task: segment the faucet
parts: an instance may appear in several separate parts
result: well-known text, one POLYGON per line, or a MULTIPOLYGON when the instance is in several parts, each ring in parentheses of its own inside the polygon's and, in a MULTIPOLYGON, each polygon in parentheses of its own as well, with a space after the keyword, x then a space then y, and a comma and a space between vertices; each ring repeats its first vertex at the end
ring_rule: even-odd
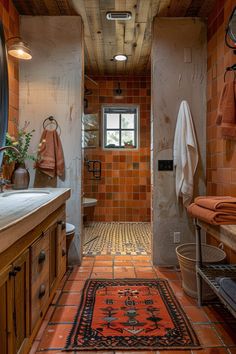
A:
POLYGON ((18 154, 20 154, 19 150, 15 147, 11 146, 2 146, 4 147, 0 147, 0 152, 5 151, 3 150, 8 150, 9 149, 14 151, 18 154))
MULTIPOLYGON (((4 179, 2 173, 2 169, 0 166, 0 193, 3 193, 3 188, 8 182, 9 184, 9 181, 4 179)), ((4 147, 0 147, 0 152, 4 151, 5 150, 12 150, 18 154, 20 154, 19 150, 15 147, 11 146, 2 146, 4 147)))

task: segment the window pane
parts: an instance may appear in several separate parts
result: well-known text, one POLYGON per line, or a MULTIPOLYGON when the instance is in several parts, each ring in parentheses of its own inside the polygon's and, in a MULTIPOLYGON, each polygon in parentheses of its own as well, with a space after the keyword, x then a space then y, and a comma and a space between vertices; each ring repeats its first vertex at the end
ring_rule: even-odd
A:
POLYGON ((119 114, 116 114, 110 113, 106 115, 107 123, 107 129, 119 129, 119 114))
POLYGON ((121 146, 125 146, 123 145, 128 144, 134 146, 135 144, 134 135, 134 131, 122 131, 121 134, 121 146))
POLYGON ((106 147, 107 146, 111 146, 109 147, 115 146, 119 146, 119 131, 107 131, 106 147))
POLYGON ((121 119, 121 128, 124 129, 134 129, 134 114, 123 113, 121 119))

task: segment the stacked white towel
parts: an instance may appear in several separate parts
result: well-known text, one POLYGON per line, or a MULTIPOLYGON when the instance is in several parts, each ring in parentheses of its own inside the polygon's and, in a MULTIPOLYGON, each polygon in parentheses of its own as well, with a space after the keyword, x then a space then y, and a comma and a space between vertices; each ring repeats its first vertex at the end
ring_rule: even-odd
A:
POLYGON ((198 161, 198 151, 197 142, 195 134, 193 122, 189 106, 187 101, 182 101, 180 105, 176 126, 174 141, 174 146, 173 150, 174 158, 174 165, 176 169, 176 191, 177 199, 182 196, 183 200, 183 204, 186 208, 190 203, 193 196, 193 191, 194 175, 197 167, 198 161))

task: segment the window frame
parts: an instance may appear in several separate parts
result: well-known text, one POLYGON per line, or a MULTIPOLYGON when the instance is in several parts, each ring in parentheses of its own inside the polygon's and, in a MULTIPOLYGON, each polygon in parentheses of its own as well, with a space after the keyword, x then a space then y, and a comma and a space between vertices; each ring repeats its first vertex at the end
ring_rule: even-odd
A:
POLYGON ((116 150, 114 151, 121 150, 135 150, 139 149, 139 105, 127 104, 107 104, 102 106, 102 115, 103 137, 102 142, 103 146, 102 146, 104 150, 116 150), (121 115, 122 111, 119 115, 119 128, 107 128, 107 123, 106 114, 105 110, 109 108, 112 109, 123 109, 128 111, 125 113, 130 113, 129 110, 131 109, 135 109, 134 120, 134 128, 132 129, 122 129, 121 126, 121 115), (122 131, 133 131, 134 133, 135 146, 131 148, 126 148, 123 146, 121 146, 121 135, 122 131), (106 147, 107 131, 118 131, 119 133, 119 143, 120 145, 116 147, 106 147))

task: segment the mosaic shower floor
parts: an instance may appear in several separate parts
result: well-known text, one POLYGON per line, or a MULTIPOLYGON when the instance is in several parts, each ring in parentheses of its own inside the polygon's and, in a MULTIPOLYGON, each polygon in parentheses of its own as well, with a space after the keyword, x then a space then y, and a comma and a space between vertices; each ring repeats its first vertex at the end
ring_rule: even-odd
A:
POLYGON ((83 254, 88 256, 105 255, 146 255, 151 253, 151 223, 139 223, 117 222, 106 223, 104 222, 93 222, 84 228, 85 232, 83 254))

